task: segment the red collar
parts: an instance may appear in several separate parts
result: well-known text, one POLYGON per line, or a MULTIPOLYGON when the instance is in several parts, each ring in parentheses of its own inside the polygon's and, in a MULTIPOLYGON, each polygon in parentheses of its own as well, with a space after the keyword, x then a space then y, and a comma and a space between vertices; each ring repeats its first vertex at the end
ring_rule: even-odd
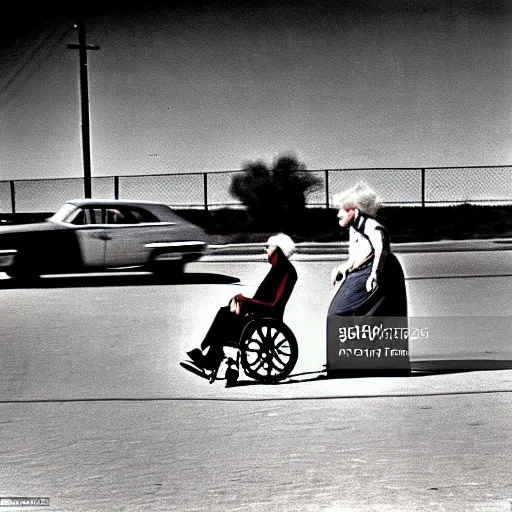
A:
POLYGON ((276 248, 269 260, 269 262, 273 267, 276 264, 279 258, 279 254, 280 250, 279 248, 276 248))

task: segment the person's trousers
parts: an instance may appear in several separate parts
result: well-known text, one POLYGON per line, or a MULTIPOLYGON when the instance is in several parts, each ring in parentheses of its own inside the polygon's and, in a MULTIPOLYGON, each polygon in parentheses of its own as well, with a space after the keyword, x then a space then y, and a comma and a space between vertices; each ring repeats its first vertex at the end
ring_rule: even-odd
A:
POLYGON ((239 340, 243 329, 249 320, 247 317, 238 315, 230 311, 228 306, 219 309, 212 323, 210 328, 201 344, 201 349, 204 351, 208 349, 207 356, 222 359, 222 350, 224 345, 238 345, 239 340))

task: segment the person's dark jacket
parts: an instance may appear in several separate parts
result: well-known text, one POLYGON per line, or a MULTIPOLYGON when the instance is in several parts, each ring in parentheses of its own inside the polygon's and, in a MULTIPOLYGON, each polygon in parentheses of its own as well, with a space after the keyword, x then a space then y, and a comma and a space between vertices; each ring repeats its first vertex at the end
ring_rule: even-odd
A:
POLYGON ((280 319, 283 317, 286 304, 292 292, 297 280, 297 273, 294 267, 278 246, 270 258, 270 263, 272 267, 251 299, 242 295, 237 295, 241 308, 241 315, 252 314, 260 316, 268 316, 280 319))

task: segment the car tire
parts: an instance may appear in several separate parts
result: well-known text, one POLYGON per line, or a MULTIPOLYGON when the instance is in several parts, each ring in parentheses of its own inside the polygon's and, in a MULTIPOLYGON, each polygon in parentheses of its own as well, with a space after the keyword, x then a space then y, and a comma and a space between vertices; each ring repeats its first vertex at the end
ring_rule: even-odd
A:
POLYGON ((26 282, 36 279, 40 276, 39 268, 36 267, 34 258, 30 254, 28 251, 22 251, 17 254, 14 260, 12 267, 6 270, 5 273, 10 277, 17 280, 26 282))

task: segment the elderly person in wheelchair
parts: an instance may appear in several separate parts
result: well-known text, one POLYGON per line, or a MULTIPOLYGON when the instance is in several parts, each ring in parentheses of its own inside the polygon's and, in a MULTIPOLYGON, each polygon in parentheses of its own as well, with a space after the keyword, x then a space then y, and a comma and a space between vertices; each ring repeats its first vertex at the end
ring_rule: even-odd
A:
POLYGON ((238 363, 241 362, 245 372, 251 377, 264 382, 275 382, 284 378, 292 371, 297 359, 297 344, 292 332, 282 321, 286 304, 297 281, 297 273, 288 258, 295 251, 295 246, 291 238, 281 233, 268 239, 265 249, 271 268, 252 298, 238 294, 231 298, 228 305, 220 308, 200 347, 187 352, 192 362, 203 371, 211 371, 210 383, 215 379, 220 365, 225 357, 225 347, 233 347, 238 349, 236 362, 233 358, 227 358, 226 379, 232 382, 238 378, 238 363))

